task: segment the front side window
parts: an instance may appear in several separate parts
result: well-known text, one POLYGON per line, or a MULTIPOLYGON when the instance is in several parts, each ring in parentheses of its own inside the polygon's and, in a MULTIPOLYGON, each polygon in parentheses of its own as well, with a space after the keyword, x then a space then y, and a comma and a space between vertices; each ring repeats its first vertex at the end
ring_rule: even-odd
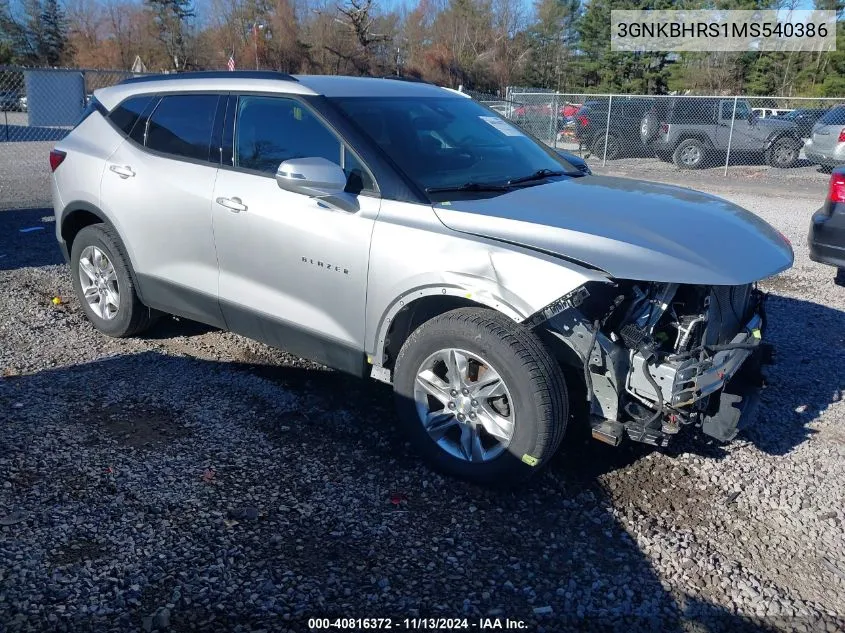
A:
POLYGON ((246 96, 240 98, 235 129, 235 166, 258 171, 275 174, 281 163, 292 158, 322 157, 341 165, 341 145, 338 139, 308 110, 295 100, 283 98, 246 96))
MULTIPOLYGON (((738 120, 748 119, 752 111, 748 103, 744 101, 739 101, 736 103, 735 118, 738 120)), ((729 121, 734 113, 734 101, 723 101, 721 104, 721 118, 729 121)))
POLYGON ((742 101, 738 101, 736 104, 735 118, 740 120, 744 119, 748 119, 751 113, 751 109, 748 102, 742 101))
POLYGON ((336 163, 343 168, 348 180, 347 191, 354 193, 362 191, 373 191, 375 187, 371 176, 352 152, 342 144, 336 135, 328 129, 320 119, 299 102, 293 99, 276 97, 244 96, 239 99, 235 128, 235 139, 234 166, 274 175, 281 163, 289 159, 321 157, 336 163))
POLYGON ((576 172, 575 168, 542 147, 538 142, 526 135, 513 125, 470 99, 447 97, 403 98, 342 97, 331 99, 344 115, 382 149, 401 170, 422 189, 459 186, 468 182, 499 183, 533 174, 541 170, 576 172))
POLYGON ((151 115, 147 130, 146 145, 149 149, 180 157, 198 160, 208 161, 210 144, 217 105, 219 97, 215 95, 203 95, 185 94, 164 97, 151 115))

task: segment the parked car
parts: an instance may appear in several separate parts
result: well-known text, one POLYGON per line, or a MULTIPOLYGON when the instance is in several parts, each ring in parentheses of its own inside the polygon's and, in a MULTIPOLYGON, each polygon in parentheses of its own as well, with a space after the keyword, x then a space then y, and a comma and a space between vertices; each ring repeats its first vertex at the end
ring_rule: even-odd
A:
POLYGON ((654 99, 630 98, 611 101, 611 111, 608 119, 608 101, 593 101, 581 107, 574 117, 574 134, 580 145, 586 147, 592 155, 612 160, 641 147, 639 135, 640 122, 645 114, 653 105, 654 99))
POLYGON ((810 260, 834 266, 837 271, 835 280, 838 285, 845 286, 845 168, 839 167, 832 172, 829 184, 828 194, 823 206, 812 217, 808 239, 810 260))
POLYGON ((97 91, 80 123, 49 154, 56 232, 83 312, 99 331, 116 338, 139 334, 164 312, 243 334, 359 377, 370 376, 393 386, 399 420, 414 448, 442 471, 483 483, 511 483, 526 478, 548 462, 564 439, 572 410, 595 438, 617 446, 624 438, 663 446, 686 425, 720 440, 730 440, 747 420, 770 347, 764 342, 763 296, 755 283, 791 266, 794 256, 787 240, 756 216, 722 199, 669 185, 593 175, 476 102, 431 85, 393 80, 235 71, 142 77, 97 91))
POLYGON ((19 111, 23 112, 27 112, 28 110, 28 100, 26 96, 21 96, 18 101, 18 107, 19 111))
POLYGON ((495 102, 485 103, 485 105, 494 111, 501 116, 508 119, 512 110, 512 106, 507 102, 502 102, 495 102))
POLYGON ((811 135, 813 126, 822 116, 828 112, 828 109, 796 109, 785 114, 776 116, 770 118, 775 118, 794 122, 798 129, 799 136, 802 138, 807 138, 811 135))
POLYGON ((812 130, 811 136, 804 146, 804 152, 807 159, 813 163, 829 167, 845 164, 845 106, 837 106, 826 113, 817 121, 812 130))
POLYGON ((756 159, 761 159, 773 167, 786 168, 794 166, 798 161, 802 143, 796 123, 771 118, 760 119, 755 116, 746 100, 736 102, 732 99, 683 97, 660 99, 655 102, 655 107, 644 117, 640 127, 641 139, 660 159, 673 161, 681 169, 695 169, 713 165, 723 160, 729 145, 733 156, 751 155, 756 159))
MULTIPOLYGON (((547 132, 552 130, 552 117, 556 107, 550 102, 538 104, 520 104, 511 106, 509 113, 509 118, 513 119, 518 125, 539 136, 545 136, 547 132)), ((557 105, 556 117, 554 123, 554 131, 559 132, 570 122, 582 106, 574 103, 566 102, 557 105)))
POLYGON ((0 91, 0 111, 17 111, 19 108, 19 94, 14 91, 0 91))

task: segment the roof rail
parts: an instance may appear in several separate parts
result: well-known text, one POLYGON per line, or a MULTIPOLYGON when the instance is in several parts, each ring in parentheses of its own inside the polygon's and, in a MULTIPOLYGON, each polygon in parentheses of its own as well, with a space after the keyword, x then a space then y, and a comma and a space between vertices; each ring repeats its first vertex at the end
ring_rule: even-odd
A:
POLYGON ((146 75, 129 78, 121 82, 121 85, 157 81, 164 81, 186 79, 264 79, 290 81, 297 81, 297 79, 291 75, 285 73, 273 71, 192 71, 190 72, 146 75))
POLYGON ((432 85, 431 83, 423 79, 416 77, 410 76, 390 75, 380 77, 380 78, 401 81, 417 83, 422 83, 432 85))

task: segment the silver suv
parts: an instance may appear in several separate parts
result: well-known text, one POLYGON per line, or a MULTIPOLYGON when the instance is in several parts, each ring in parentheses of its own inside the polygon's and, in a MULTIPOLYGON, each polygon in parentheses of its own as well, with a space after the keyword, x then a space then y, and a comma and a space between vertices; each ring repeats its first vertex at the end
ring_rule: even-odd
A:
POLYGON ((96 92, 81 122, 51 153, 57 238, 69 262, 76 293, 88 318, 101 333, 121 337, 142 333, 160 313, 175 314, 236 332, 355 375, 393 384, 399 417, 413 445, 438 469, 483 483, 507 483, 524 479, 547 462, 559 446, 570 421, 584 426, 596 439, 616 445, 625 438, 662 445, 687 424, 724 441, 733 437, 749 412, 769 350, 764 342, 764 296, 754 282, 790 267, 794 254, 785 238, 754 215, 719 198, 672 186, 590 175, 470 98, 434 86, 398 80, 231 72, 137 78, 96 92))

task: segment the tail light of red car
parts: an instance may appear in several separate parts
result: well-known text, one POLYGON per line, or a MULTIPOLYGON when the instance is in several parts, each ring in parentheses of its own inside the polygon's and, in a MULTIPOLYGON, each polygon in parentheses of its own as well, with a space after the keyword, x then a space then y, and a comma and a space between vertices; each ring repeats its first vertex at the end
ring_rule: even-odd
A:
POLYGON ((839 134, 838 138, 838 142, 845 142, 845 128, 842 128, 839 134))
POLYGON ((59 150, 53 149, 55 150, 51 150, 49 157, 50 162, 51 172, 55 172, 55 171, 62 163, 66 157, 66 152, 59 150))

